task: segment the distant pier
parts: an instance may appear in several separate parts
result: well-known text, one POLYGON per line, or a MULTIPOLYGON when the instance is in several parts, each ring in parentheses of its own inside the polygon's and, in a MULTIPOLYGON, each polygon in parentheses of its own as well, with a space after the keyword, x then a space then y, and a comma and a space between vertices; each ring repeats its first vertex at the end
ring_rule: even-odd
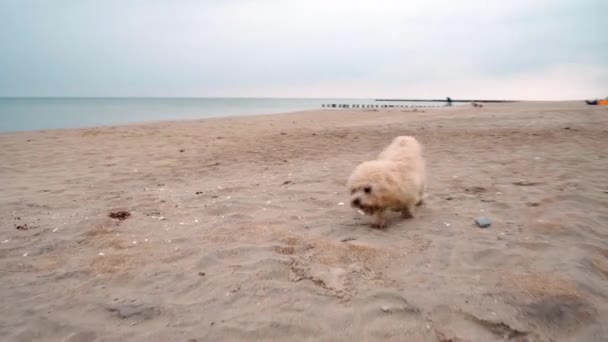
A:
POLYGON ((449 97, 445 99, 375 99, 375 101, 382 102, 441 102, 448 103, 452 102, 461 103, 471 102, 482 103, 508 103, 519 102, 514 100, 489 100, 467 99, 450 99, 449 97))
POLYGON ((354 108, 372 109, 379 108, 434 108, 450 106, 454 103, 470 103, 477 107, 481 107, 479 103, 508 103, 519 102, 514 100, 484 100, 462 99, 452 99, 448 97, 444 99, 375 99, 374 102, 414 102, 437 103, 445 103, 442 105, 428 105, 394 104, 322 104, 322 108, 343 108, 347 109, 354 108))
POLYGON ((359 109, 369 109, 390 108, 434 108, 443 107, 447 105, 416 105, 394 104, 322 104, 321 107, 324 108, 333 108, 352 109, 350 108, 359 109))

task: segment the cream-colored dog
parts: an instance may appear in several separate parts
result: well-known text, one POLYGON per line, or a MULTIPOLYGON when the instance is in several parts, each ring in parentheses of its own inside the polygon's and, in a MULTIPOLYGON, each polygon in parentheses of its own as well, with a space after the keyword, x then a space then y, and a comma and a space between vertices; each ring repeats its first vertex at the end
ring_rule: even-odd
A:
POLYGON ((401 211, 404 218, 412 218, 415 206, 422 204, 426 183, 426 172, 425 162, 422 155, 422 148, 420 144, 413 136, 399 136, 394 139, 391 144, 382 151, 376 160, 363 162, 353 172, 348 180, 347 185, 351 193, 351 206, 362 211, 368 215, 375 215, 375 222, 371 227, 382 228, 386 225, 384 215, 387 209, 401 211))

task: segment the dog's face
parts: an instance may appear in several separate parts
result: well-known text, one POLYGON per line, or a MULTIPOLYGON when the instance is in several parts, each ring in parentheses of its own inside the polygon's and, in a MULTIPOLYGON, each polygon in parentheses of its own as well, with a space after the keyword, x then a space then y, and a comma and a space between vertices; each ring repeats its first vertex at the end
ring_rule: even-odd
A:
POLYGON ((374 214, 379 208, 380 202, 378 196, 379 189, 372 184, 364 183, 350 187, 350 191, 351 195, 350 202, 351 207, 362 210, 364 212, 369 215, 374 214))
POLYGON ((350 193, 350 204, 354 209, 358 209, 369 215, 376 213, 394 205, 397 201, 396 197, 400 194, 394 190, 398 187, 395 182, 396 177, 391 176, 394 168, 389 162, 376 160, 365 162, 359 165, 352 173, 347 183, 347 187, 350 193))

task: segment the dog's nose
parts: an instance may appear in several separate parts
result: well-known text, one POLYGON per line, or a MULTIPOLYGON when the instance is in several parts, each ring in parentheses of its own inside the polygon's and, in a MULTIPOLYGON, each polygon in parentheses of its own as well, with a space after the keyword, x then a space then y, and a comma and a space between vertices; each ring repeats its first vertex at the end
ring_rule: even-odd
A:
POLYGON ((352 203, 353 206, 358 206, 356 207, 360 206, 361 202, 362 201, 358 198, 357 198, 353 200, 352 203))

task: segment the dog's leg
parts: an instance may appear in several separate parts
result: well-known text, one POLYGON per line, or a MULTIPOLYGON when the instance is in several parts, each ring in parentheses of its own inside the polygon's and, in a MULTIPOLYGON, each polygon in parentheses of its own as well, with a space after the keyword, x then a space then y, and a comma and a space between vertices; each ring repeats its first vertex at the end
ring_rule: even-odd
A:
POLYGON ((419 194, 419 199, 417 203, 416 202, 416 206, 420 206, 424 204, 424 186, 423 186, 420 191, 419 194))
POLYGON ((382 229, 385 228, 385 223, 384 210, 377 210, 375 214, 375 221, 372 225, 372 228, 382 229))
POLYGON ((406 207, 401 211, 402 213, 402 217, 406 219, 410 219, 414 217, 413 213, 414 211, 414 205, 409 205, 411 206, 406 207))

